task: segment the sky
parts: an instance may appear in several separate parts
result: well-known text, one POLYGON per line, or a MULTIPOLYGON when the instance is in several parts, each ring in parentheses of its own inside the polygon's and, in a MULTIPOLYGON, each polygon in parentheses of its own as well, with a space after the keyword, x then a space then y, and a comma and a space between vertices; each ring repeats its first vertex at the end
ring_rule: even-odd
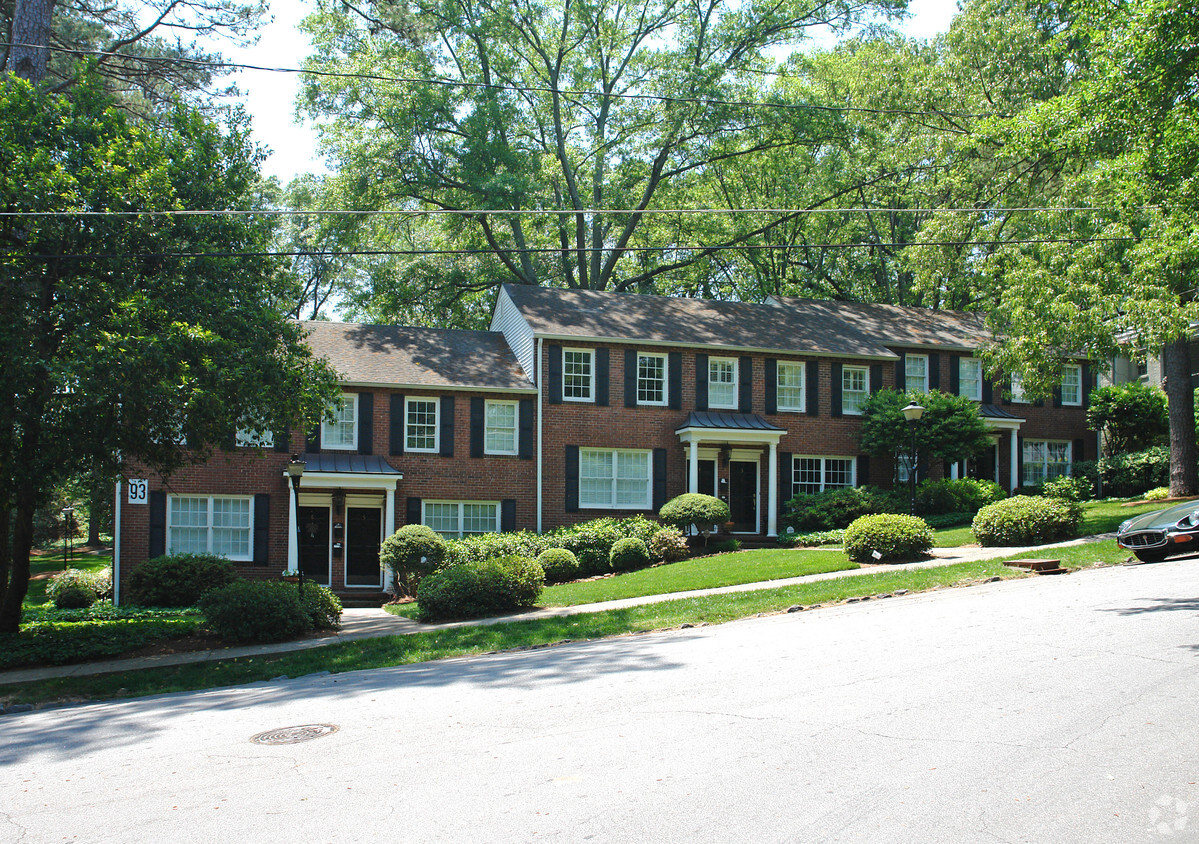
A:
MULTIPOLYGON (((266 175, 274 175, 285 185, 298 174, 328 172, 319 155, 315 129, 296 119, 295 102, 299 87, 299 76, 295 74, 243 70, 231 78, 245 94, 241 100, 252 119, 255 140, 271 152, 263 168, 266 175)), ((258 43, 252 47, 237 49, 222 47, 222 51, 232 62, 270 67, 298 67, 310 53, 311 45, 306 35, 299 31, 299 24, 312 8, 305 0, 271 0, 270 7, 273 20, 261 30, 258 43)), ((956 0, 909 0, 910 19, 899 29, 910 37, 927 38, 947 30, 956 9, 956 0)))

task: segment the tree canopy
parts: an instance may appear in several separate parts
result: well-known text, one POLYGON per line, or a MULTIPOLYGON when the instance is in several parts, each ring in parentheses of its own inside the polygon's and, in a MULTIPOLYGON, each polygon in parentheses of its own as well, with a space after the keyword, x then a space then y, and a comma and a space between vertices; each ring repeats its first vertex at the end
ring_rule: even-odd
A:
POLYGON ((910 402, 916 402, 925 408, 922 418, 915 426, 917 454, 952 462, 969 459, 990 446, 991 442, 975 401, 936 390, 927 393, 903 392, 887 388, 871 393, 863 406, 860 445, 864 453, 879 456, 907 455, 911 449, 912 429, 901 411, 910 402))

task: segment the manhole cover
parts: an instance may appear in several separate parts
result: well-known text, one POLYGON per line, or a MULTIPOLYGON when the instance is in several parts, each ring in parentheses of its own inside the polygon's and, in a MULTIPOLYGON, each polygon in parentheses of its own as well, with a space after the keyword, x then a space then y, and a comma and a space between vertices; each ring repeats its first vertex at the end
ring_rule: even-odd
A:
POLYGON ((329 735, 338 731, 338 726, 333 724, 314 724, 281 728, 260 733, 254 736, 249 740, 253 743, 265 745, 286 745, 300 743, 329 735))

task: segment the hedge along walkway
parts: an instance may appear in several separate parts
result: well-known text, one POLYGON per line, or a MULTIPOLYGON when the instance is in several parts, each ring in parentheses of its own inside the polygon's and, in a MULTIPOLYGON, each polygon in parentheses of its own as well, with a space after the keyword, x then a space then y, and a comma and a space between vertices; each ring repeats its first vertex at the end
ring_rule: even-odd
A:
POLYGON ((867 565, 862 568, 690 591, 643 596, 575 606, 545 608, 508 616, 435 624, 424 624, 377 609, 346 609, 342 615, 342 629, 307 639, 263 645, 254 645, 145 657, 110 660, 71 665, 0 671, 0 686, 62 677, 85 676, 297 651, 348 641, 462 627, 491 625, 504 622, 576 615, 713 595, 773 589, 804 583, 868 575, 880 572, 925 569, 1004 557, 1017 557, 1031 553, 1043 555, 1049 549, 1098 542, 1114 538, 1113 532, 1048 545, 1013 547, 956 547, 931 549, 932 559, 904 564, 867 565))

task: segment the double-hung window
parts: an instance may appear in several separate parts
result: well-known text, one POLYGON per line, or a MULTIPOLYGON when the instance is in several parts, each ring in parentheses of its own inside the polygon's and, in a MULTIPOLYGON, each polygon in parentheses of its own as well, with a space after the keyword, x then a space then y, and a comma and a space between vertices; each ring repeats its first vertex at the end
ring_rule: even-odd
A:
POLYGON ((405 450, 415 452, 437 452, 439 446, 438 403, 437 399, 407 398, 405 402, 405 450))
POLYGON ((645 354, 638 353, 637 358, 637 405, 663 405, 667 404, 666 359, 665 355, 645 354))
POLYGON ((734 358, 709 358, 708 394, 708 404, 710 408, 725 409, 734 409, 738 408, 737 395, 737 373, 738 361, 734 358))
POLYGON ((352 450, 357 448, 357 394, 347 394, 342 396, 342 404, 333 410, 333 421, 326 420, 322 423, 321 442, 321 447, 325 449, 344 450, 352 450))
POLYGON ((517 419, 517 401, 498 401, 488 400, 485 404, 485 453, 496 455, 515 455, 518 450, 517 419))
POLYGON ((236 434, 235 443, 236 447, 247 447, 266 448, 273 447, 274 443, 273 433, 268 429, 257 430, 251 427, 239 428, 236 434))
POLYGON ((869 394, 869 370, 865 366, 847 366, 842 367, 842 413, 846 415, 860 415, 869 394))
POLYGON ((970 357, 963 357, 958 359, 959 375, 959 395, 972 400, 982 402, 982 369, 980 360, 970 357))
POLYGON ((1082 402, 1082 377, 1081 366, 1076 364, 1068 364, 1062 367, 1061 396, 1061 404, 1069 406, 1080 406, 1082 402))
POLYGON ((1049 441, 1024 439, 1022 452, 1023 464, 1022 484, 1027 485, 1038 485, 1050 480, 1069 475, 1071 462, 1071 443, 1067 441, 1049 441))
POLYGON ((852 487, 856 484, 856 460, 851 457, 824 457, 796 456, 793 460, 792 494, 809 493, 817 493, 832 489, 852 487))
POLYGON ((568 401, 593 402, 594 354, 593 350, 581 349, 563 349, 563 398, 568 401))
POLYGON ((1011 397, 1011 401, 1015 403, 1027 403, 1022 382, 1022 374, 1013 371, 1010 376, 1010 384, 1009 389, 1011 397))
POLYGON ((649 509, 652 505, 652 496, 650 451, 644 450, 580 449, 579 506, 585 508, 630 509, 649 509))
POLYGON ((928 355, 921 355, 905 354, 905 388, 910 391, 914 390, 923 393, 928 392, 929 381, 928 374, 928 355))
POLYGON ((469 535, 496 532, 500 532, 500 505, 495 502, 430 501, 422 501, 422 523, 445 538, 458 538, 469 535))
POLYGON ((252 499, 247 496, 173 496, 168 496, 166 553, 209 553, 240 561, 252 560, 252 499))
POLYGON ((781 412, 805 412, 805 367, 803 363, 791 363, 779 362, 777 366, 777 409, 781 412))

